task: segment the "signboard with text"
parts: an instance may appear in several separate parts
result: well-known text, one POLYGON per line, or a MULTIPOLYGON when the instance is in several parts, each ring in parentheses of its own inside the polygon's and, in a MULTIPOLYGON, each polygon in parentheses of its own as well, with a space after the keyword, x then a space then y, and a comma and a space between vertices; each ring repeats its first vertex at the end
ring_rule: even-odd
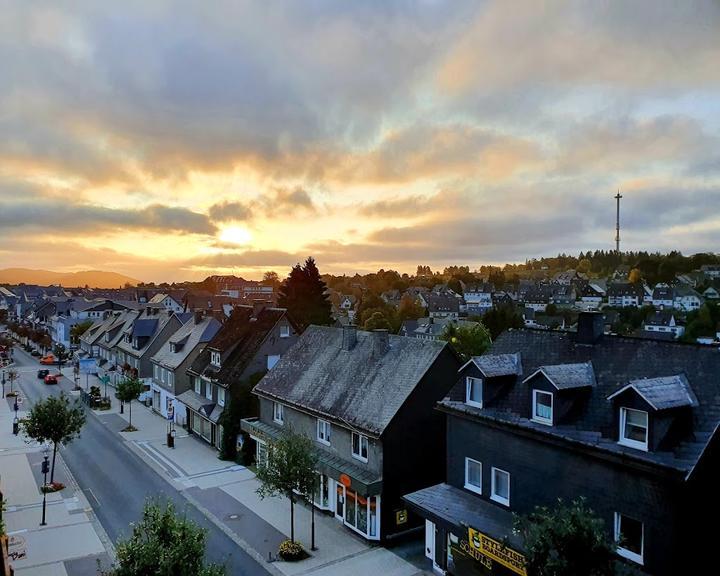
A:
POLYGON ((79 372, 82 374, 96 374, 98 370, 97 363, 95 358, 85 358, 79 360, 79 372))
POLYGON ((519 552, 510 548, 506 545, 469 526, 466 538, 459 538, 455 543, 451 544, 451 555, 456 566, 462 566, 464 571, 475 574, 516 574, 520 576, 527 576, 526 561, 524 556, 519 552))

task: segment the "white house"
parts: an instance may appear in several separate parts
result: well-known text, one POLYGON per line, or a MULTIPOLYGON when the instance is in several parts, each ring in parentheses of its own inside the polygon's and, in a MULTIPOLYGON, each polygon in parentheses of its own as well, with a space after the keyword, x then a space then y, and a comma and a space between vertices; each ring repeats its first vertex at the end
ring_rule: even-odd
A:
POLYGON ((677 286, 674 295, 674 307, 680 310, 689 311, 698 310, 704 302, 703 297, 690 287, 684 286, 677 286))

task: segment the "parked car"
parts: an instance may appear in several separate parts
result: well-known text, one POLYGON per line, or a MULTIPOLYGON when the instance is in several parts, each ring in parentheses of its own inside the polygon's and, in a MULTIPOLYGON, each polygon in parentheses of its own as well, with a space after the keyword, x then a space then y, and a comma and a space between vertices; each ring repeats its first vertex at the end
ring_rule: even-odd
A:
POLYGON ((40 364, 45 365, 51 365, 56 363, 56 360, 53 354, 48 354, 40 359, 40 364))
POLYGON ((48 369, 39 369, 37 373, 37 378, 40 379, 44 379, 50 372, 48 369))
POLYGON ((36 350, 34 350, 30 353, 32 357, 37 357, 41 356, 40 352, 36 350))
POLYGON ((52 374, 47 374, 44 379, 44 383, 48 385, 53 384, 58 384, 57 376, 52 374))

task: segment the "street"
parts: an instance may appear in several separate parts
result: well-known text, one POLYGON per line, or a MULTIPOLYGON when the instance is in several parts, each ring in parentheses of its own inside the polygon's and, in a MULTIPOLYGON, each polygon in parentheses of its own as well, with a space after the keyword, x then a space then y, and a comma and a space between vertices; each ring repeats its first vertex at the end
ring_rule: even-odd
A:
MULTIPOLYGON (((176 489, 125 446, 124 442, 88 408, 87 420, 80 437, 61 449, 61 455, 82 490, 90 502, 97 517, 113 543, 130 535, 130 524, 140 520, 145 500, 155 498, 168 500, 174 503, 177 511, 186 513, 188 517, 207 530, 206 559, 210 562, 225 564, 228 575, 255 575, 269 572, 253 558, 240 548, 229 536, 210 521, 176 489)), ((18 383, 27 402, 31 403, 64 390, 68 392, 74 387, 69 378, 61 378, 59 385, 46 385, 36 377, 38 362, 20 349, 15 348, 15 368, 20 376, 18 383)), ((65 373, 70 374, 72 369, 66 368, 65 373)))

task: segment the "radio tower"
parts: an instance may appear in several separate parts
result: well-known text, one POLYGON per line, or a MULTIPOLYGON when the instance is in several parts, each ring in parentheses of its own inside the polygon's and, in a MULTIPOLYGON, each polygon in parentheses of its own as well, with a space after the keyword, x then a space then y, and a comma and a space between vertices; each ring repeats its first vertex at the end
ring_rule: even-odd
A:
POLYGON ((616 235, 615 239, 616 245, 616 254, 620 255, 620 200, 623 196, 618 192, 615 197, 617 204, 616 229, 616 235))

